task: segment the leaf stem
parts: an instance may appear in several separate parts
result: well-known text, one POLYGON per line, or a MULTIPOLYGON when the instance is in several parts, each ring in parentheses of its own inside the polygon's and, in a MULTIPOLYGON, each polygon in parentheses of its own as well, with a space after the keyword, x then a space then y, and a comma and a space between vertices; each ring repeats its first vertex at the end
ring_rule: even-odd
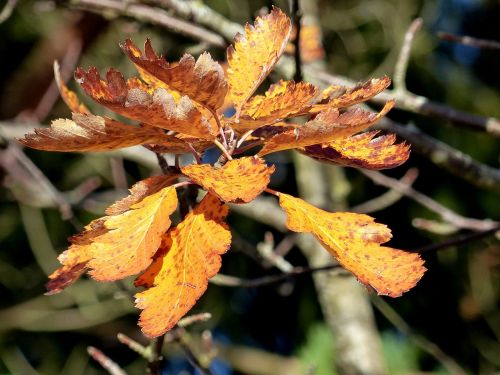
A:
POLYGON ((231 160, 233 159, 231 155, 229 153, 227 149, 216 139, 213 141, 216 146, 221 150, 223 154, 227 159, 227 160, 231 160))
POLYGON ((277 197, 281 196, 280 195, 280 192, 274 190, 269 188, 265 188, 267 189, 263 190, 270 194, 275 195, 277 197))

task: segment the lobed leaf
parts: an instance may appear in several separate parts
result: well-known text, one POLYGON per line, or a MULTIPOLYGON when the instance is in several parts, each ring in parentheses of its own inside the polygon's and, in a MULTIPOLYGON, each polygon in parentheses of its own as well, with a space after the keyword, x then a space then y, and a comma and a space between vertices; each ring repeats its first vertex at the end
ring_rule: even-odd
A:
POLYGON ((262 159, 253 157, 243 157, 243 158, 231 160, 222 167, 217 169, 207 164, 191 165, 180 168, 182 172, 194 182, 226 202, 239 203, 246 203, 251 201, 261 193, 267 186, 270 180, 270 176, 274 171, 274 166, 268 167, 262 159))
POLYGON ((228 250, 231 240, 231 234, 227 226, 223 221, 227 215, 229 209, 219 199, 209 193, 205 197, 193 211, 189 213, 181 223, 165 235, 162 245, 153 263, 136 281, 137 286, 142 285, 150 288, 145 291, 136 294, 136 306, 142 310, 139 323, 145 334, 151 337, 160 336, 172 328, 191 308, 206 290, 209 279, 217 273, 221 264, 221 255, 228 250))
POLYGON ((318 88, 311 84, 303 82, 296 83, 292 81, 281 81, 272 85, 264 95, 258 95, 251 98, 243 107, 238 121, 231 124, 233 128, 238 131, 243 132, 266 125, 270 125, 288 118, 307 113, 319 95, 318 88))
POLYGON ((163 57, 157 55, 153 48, 149 39, 145 42, 144 53, 128 38, 121 46, 123 51, 138 68, 141 75, 147 82, 155 82, 159 81, 164 83, 170 88, 209 108, 214 111, 222 106, 228 89, 228 84, 225 78, 223 69, 217 62, 212 59, 209 53, 205 52, 195 61, 193 56, 186 54, 182 57, 178 64, 174 65, 170 65, 163 57))
MULTIPOLYGON (((148 267, 160 245, 162 236, 169 227, 171 223, 169 216, 174 212, 177 206, 177 197, 175 187, 167 186, 153 193, 158 187, 158 180, 153 178, 143 181, 146 186, 146 190, 150 189, 152 193, 136 203, 134 203, 148 193, 139 193, 132 188, 132 193, 135 197, 112 206, 110 212, 119 214, 105 218, 104 224, 108 231, 104 234, 95 238, 90 249, 92 257, 88 264, 91 276, 95 279, 101 281, 112 281, 136 274, 148 267), (129 208, 123 213, 124 208, 129 208)), ((170 176, 165 176, 166 182, 170 180, 170 176)))
POLYGON ((383 169, 394 168, 406 162, 409 157, 410 151, 409 145, 402 143, 395 144, 396 136, 392 134, 375 137, 379 132, 377 130, 356 135, 346 138, 334 140, 326 143, 308 146, 301 150, 304 154, 320 161, 334 163, 354 167, 369 169, 383 169))
POLYGON ((155 88, 152 95, 146 86, 137 79, 130 79, 126 81, 121 73, 113 69, 109 70, 106 75, 106 80, 101 80, 99 72, 93 67, 86 72, 78 67, 75 73, 75 77, 87 94, 100 104, 123 116, 142 122, 147 125, 163 128, 205 139, 213 140, 218 131, 217 126, 210 123, 194 105, 188 97, 183 95, 178 102, 165 88, 155 88))
POLYGON ((227 48, 227 54, 228 65, 227 74, 227 78, 229 86, 229 90, 228 94, 236 109, 236 113, 235 117, 238 118, 242 108, 262 82, 268 75, 285 49, 291 30, 291 21, 279 8, 273 8, 270 13, 262 17, 258 17, 253 26, 246 23, 244 34, 236 34, 234 45, 227 48))
POLYGON ((338 261, 343 267, 353 273, 359 281, 374 288, 379 294, 396 297, 414 287, 423 275, 426 269, 423 265, 423 261, 418 254, 382 246, 379 245, 387 241, 391 238, 390 230, 384 225, 375 223, 373 218, 363 214, 345 213, 330 213, 317 208, 300 199, 280 192, 280 204, 287 214, 287 226, 291 231, 312 233, 321 243, 338 261))
POLYGON ((150 127, 137 127, 125 124, 115 120, 90 114, 72 113, 73 120, 65 119, 58 119, 53 121, 50 128, 35 129, 35 133, 26 134, 24 139, 18 141, 29 147, 41 150, 67 152, 107 151, 142 144, 154 143, 161 144, 166 152, 179 153, 191 152, 188 144, 182 140, 166 134, 161 129, 150 127))
POLYGON ((287 149, 300 148, 320 143, 333 141, 337 139, 344 139, 373 125, 383 117, 394 105, 394 101, 389 101, 379 113, 368 112, 358 108, 349 110, 341 114, 337 109, 330 109, 319 113, 314 119, 309 121, 305 124, 288 130, 275 135, 266 142, 264 146, 258 154, 261 156, 271 153, 287 149))
POLYGON ((313 106, 310 113, 316 113, 333 108, 345 108, 368 100, 385 90, 391 83, 390 77, 385 76, 381 78, 374 78, 359 84, 352 88, 347 88, 344 86, 333 85, 324 90, 322 94, 323 100, 319 103, 313 106))

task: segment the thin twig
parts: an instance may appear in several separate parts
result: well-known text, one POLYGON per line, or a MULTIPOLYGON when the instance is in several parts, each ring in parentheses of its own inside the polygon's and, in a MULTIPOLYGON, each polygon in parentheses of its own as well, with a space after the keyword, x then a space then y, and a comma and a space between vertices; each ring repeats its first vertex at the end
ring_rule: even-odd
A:
POLYGON ((486 49, 500 49, 500 42, 489 40, 476 38, 469 36, 461 36, 445 32, 438 32, 437 34, 438 38, 443 40, 462 44, 468 46, 486 49))
POLYGON ((169 166, 166 160, 161 153, 155 152, 156 158, 157 156, 158 164, 164 174, 168 174, 169 172, 169 166))
POLYGON ((386 302, 380 297, 372 293, 370 293, 371 300, 373 304, 384 316, 390 322, 401 332, 407 335, 416 345, 436 359, 439 362, 453 375, 466 375, 466 372, 459 366, 457 362, 441 350, 437 345, 426 338, 413 332, 411 328, 395 310, 386 302))
POLYGON ((1 24, 7 20, 12 14, 13 10, 14 10, 18 0, 8 0, 1 12, 0 15, 0 24, 1 24))
POLYGON ((148 363, 148 370, 151 375, 161 375, 161 370, 160 366, 163 358, 162 355, 162 351, 165 335, 161 335, 152 341, 151 345, 152 347, 151 353, 151 357, 148 363))
MULTIPOLYGON (((391 189, 379 196, 370 200, 364 202, 360 204, 349 208, 349 211, 353 212, 362 213, 370 213, 382 210, 392 205, 401 199, 405 195, 399 191, 394 189, 391 189)), ((403 184, 407 186, 411 186, 415 181, 418 176, 418 170, 415 168, 410 168, 403 176, 399 181, 403 184)))
POLYGON ((205 322, 212 318, 212 314, 211 314, 207 312, 203 312, 205 313, 201 313, 185 317, 178 321, 177 326, 183 328, 185 328, 190 325, 196 323, 201 322, 205 322))
POLYGON ((395 66, 394 75, 394 86, 397 93, 406 91, 406 83, 405 83, 408 66, 412 44, 416 33, 421 27, 424 21, 420 18, 418 18, 413 21, 405 34, 404 41, 401 49, 395 66))
POLYGON ((494 227, 498 227, 499 223, 488 220, 481 220, 463 217, 429 197, 417 191, 410 186, 404 184, 400 181, 386 176, 379 172, 364 170, 359 171, 377 184, 396 190, 417 202, 423 206, 436 213, 445 221, 450 223, 459 228, 481 231, 487 230, 494 227))
POLYGON ((118 340, 132 350, 137 353, 142 357, 146 359, 149 362, 153 360, 152 358, 152 354, 151 347, 148 347, 143 345, 126 335, 122 333, 118 333, 117 336, 118 340))
POLYGON ((70 5, 100 14, 106 11, 111 10, 116 12, 122 15, 132 17, 145 22, 159 25, 197 40, 219 47, 226 47, 227 43, 221 36, 201 27, 197 26, 192 23, 186 22, 172 17, 162 9, 128 2, 130 1, 108 0, 76 0, 70 5))
POLYGON ((295 82, 299 82, 303 80, 302 68, 301 59, 300 40, 301 26, 302 13, 300 9, 299 0, 289 0, 290 4, 290 9, 292 21, 295 28, 296 36, 293 42, 294 46, 294 54, 295 72, 293 78, 295 82))
POLYGON ((423 253, 432 252, 448 248, 454 246, 462 245, 473 241, 488 237, 495 234, 500 231, 500 225, 487 230, 475 232, 468 234, 457 236, 453 238, 426 246, 415 249, 414 252, 423 253))
POLYGON ((341 266, 337 264, 333 264, 320 267, 295 267, 291 272, 282 274, 267 276, 250 280, 242 279, 237 277, 220 274, 218 274, 209 281, 216 285, 229 287, 250 288, 254 288, 272 285, 291 279, 298 276, 341 268, 341 266))
POLYGON ((111 375, 127 375, 125 371, 121 367, 108 357, 101 351, 95 347, 89 346, 87 349, 88 354, 96 361, 111 375))

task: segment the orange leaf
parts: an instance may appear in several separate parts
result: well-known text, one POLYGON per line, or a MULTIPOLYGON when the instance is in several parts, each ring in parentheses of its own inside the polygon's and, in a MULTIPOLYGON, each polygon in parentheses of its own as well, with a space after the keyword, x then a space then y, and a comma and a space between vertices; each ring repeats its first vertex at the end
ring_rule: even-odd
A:
POLYGON ((59 63, 55 60, 53 65, 55 80, 59 90, 61 97, 68 107, 72 112, 90 114, 90 112, 84 104, 80 102, 76 94, 67 87, 65 83, 62 79, 60 74, 60 70, 59 63))
POLYGON ((280 192, 280 204, 287 214, 287 220, 286 224, 289 229, 296 232, 311 232, 321 243, 338 261, 343 267, 353 273, 359 281, 374 288, 379 294, 397 297, 412 288, 419 281, 426 269, 423 265, 423 261, 418 254, 381 246, 379 245, 391 239, 391 232, 385 225, 376 223, 373 218, 366 215, 350 213, 330 213, 317 208, 300 199, 280 192))
MULTIPOLYGON (((91 250, 92 258, 89 262, 90 274, 94 279, 101 281, 114 281, 143 271, 151 262, 153 256, 160 246, 162 236, 169 227, 171 223, 169 215, 173 213, 177 206, 177 197, 175 187, 169 186, 158 190, 159 178, 151 178, 142 182, 141 188, 132 189, 133 198, 111 206, 110 211, 120 213, 106 218, 103 225, 110 231, 93 239, 91 250), (131 204, 125 212, 121 213, 129 204, 131 204), (141 198, 146 197, 136 203, 132 203, 141 198), (150 196, 143 189, 150 191, 150 196)), ((171 176, 165 176, 164 184, 170 182, 171 176)))
POLYGON ((47 295, 57 294, 80 278, 80 276, 88 269, 87 265, 91 257, 90 247, 92 243, 92 239, 107 232, 103 224, 104 220, 102 218, 93 221, 85 227, 85 231, 70 238, 71 246, 57 257, 62 266, 49 275, 49 282, 46 283, 47 295))
POLYGON ((126 81, 121 73, 111 68, 107 73, 105 81, 100 79, 100 73, 93 67, 86 72, 78 67, 75 73, 75 77, 87 94, 100 104, 124 116, 144 123, 149 125, 171 130, 193 136, 212 140, 218 132, 217 128, 206 119, 187 96, 181 97, 178 103, 168 91, 161 87, 154 90, 152 96, 137 79, 130 79, 126 81))
POLYGON ((347 166, 370 169, 385 169, 397 167, 407 161, 409 157, 410 151, 409 145, 402 143, 394 144, 396 138, 394 134, 385 135, 375 138, 379 131, 372 131, 346 138, 334 140, 327 143, 308 146, 301 150, 304 154, 318 160, 326 162, 331 162, 347 166))
POLYGON ((214 111, 222 106, 228 89, 228 85, 225 79, 222 67, 212 59, 209 53, 205 52, 196 60, 190 54, 185 54, 176 66, 172 66, 162 57, 157 55, 154 50, 149 39, 145 43, 144 54, 129 38, 121 46, 123 51, 140 70, 141 75, 146 81, 153 82, 158 80, 164 83, 170 88, 190 97, 193 100, 209 108, 214 111))
POLYGON ((283 150, 303 147, 324 142, 330 142, 336 139, 340 139, 348 137, 373 125, 389 111, 394 105, 394 101, 389 101, 379 113, 368 112, 358 108, 349 110, 341 114, 337 109, 330 109, 319 113, 313 120, 309 121, 305 124, 278 134, 269 139, 258 154, 260 156, 283 150))
POLYGON ((343 86, 333 85, 324 90, 322 94, 324 100, 320 103, 315 105, 310 111, 310 113, 316 113, 333 108, 345 108, 361 102, 363 102, 375 96, 387 88, 391 83, 390 77, 385 76, 381 78, 373 78, 366 82, 359 84, 352 88, 347 88, 343 86))
MULTIPOLYGON (((321 29, 317 26, 319 25, 311 24, 309 25, 301 25, 300 36, 300 46, 301 61, 304 63, 310 63, 317 60, 324 58, 325 52, 322 45, 321 36, 321 29)), ((294 54, 295 50, 295 44, 289 43, 286 48, 285 52, 288 54, 294 54)), ((290 39, 292 41, 294 41, 296 37, 296 30, 294 26, 290 39)))
POLYGON ((138 279, 135 285, 144 285, 149 286, 148 290, 136 294, 136 306, 142 310, 139 324, 146 335, 153 337, 160 336, 172 328, 191 308, 206 290, 209 279, 217 273, 221 264, 221 255, 228 250, 231 240, 231 234, 227 226, 223 221, 227 215, 229 209, 218 199, 209 193, 192 212, 191 211, 178 226, 167 233, 155 262, 138 279))
POLYGON ((291 30, 291 21, 279 8, 273 8, 270 13, 262 17, 258 17, 253 25, 246 24, 244 34, 236 34, 234 46, 228 47, 227 52, 228 67, 227 72, 227 77, 229 85, 229 96, 236 109, 236 113, 235 117, 238 118, 241 109, 250 97, 270 72, 283 52, 288 40, 291 30))
POLYGON ((29 147, 42 150, 67 152, 76 151, 80 152, 91 151, 104 151, 128 147, 140 144, 155 143, 161 144, 166 149, 173 153, 185 153, 191 151, 186 142, 173 136, 168 135, 158 128, 146 127, 138 127, 127 125, 112 119, 88 114, 72 113, 73 120, 65 119, 60 119, 53 121, 50 128, 35 129, 35 133, 27 134, 20 142, 29 147))
POLYGON ((270 180, 270 176, 274 171, 274 166, 268 167, 262 159, 253 157, 246 157, 238 159, 234 159, 225 164, 222 168, 217 169, 212 166, 207 164, 191 165, 181 168, 182 173, 189 177, 191 180, 217 196, 225 202, 240 203, 246 203, 251 201, 261 193, 267 186, 270 180))
POLYGON ((283 120, 287 118, 307 113, 313 103, 317 99, 318 93, 318 88, 311 84, 303 82, 295 83, 292 81, 281 81, 272 85, 264 95, 258 95, 251 98, 242 109, 238 122, 233 123, 232 127, 241 132, 258 128, 264 125, 269 125, 283 120))

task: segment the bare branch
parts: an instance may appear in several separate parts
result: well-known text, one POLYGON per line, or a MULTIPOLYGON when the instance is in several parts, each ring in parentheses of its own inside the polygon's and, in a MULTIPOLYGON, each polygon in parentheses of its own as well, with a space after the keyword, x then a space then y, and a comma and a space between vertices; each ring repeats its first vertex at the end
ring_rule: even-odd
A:
POLYGON ((101 351, 95 347, 89 346, 87 349, 89 355, 96 361, 111 375, 127 375, 125 371, 121 367, 108 357, 101 351))
POLYGON ((72 2, 72 6, 99 14, 109 10, 114 11, 121 15, 132 17, 141 21, 159 25, 197 40, 219 47, 224 47, 228 44, 221 36, 206 29, 172 17, 162 9, 133 3, 116 0, 77 0, 72 2))
POLYGON ((459 228, 481 231, 488 230, 492 228, 497 227, 500 223, 488 220, 481 220, 463 217, 429 197, 417 191, 410 186, 406 185, 400 181, 386 176, 379 172, 364 170, 359 171, 377 184, 393 189, 398 191, 432 211, 438 214, 445 221, 450 223, 459 228))
POLYGON ((481 39, 468 36, 461 36, 449 33, 443 32, 438 32, 437 34, 438 38, 443 39, 441 40, 448 41, 458 43, 468 46, 486 49, 500 49, 500 42, 495 41, 491 40, 481 39))
POLYGON ((404 41, 397 60, 395 67, 393 80, 394 82, 395 91, 400 92, 406 92, 406 76, 412 45, 415 35, 421 27, 424 21, 420 18, 418 18, 413 21, 405 34, 404 41))

